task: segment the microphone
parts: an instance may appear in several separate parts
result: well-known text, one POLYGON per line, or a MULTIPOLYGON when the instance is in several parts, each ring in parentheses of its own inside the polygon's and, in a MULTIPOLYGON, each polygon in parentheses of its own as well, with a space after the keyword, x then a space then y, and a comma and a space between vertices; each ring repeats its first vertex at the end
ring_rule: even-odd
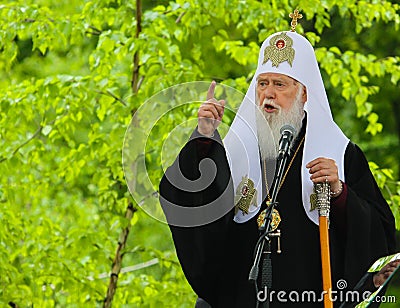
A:
POLYGON ((296 130, 290 125, 286 124, 280 129, 281 137, 279 143, 278 160, 283 158, 285 155, 289 155, 290 145, 296 132, 296 130))

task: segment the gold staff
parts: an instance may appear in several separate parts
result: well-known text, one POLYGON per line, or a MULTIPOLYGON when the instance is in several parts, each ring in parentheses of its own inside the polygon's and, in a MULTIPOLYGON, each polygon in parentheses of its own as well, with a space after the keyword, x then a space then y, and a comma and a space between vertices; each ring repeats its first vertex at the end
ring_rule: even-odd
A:
POLYGON ((330 257, 329 234, 328 230, 329 228, 329 221, 330 199, 330 185, 327 181, 323 183, 318 183, 314 184, 314 192, 316 196, 316 207, 319 213, 319 221, 320 243, 321 252, 322 270, 323 287, 324 295, 324 308, 333 308, 333 304, 331 295, 332 287, 331 270, 330 257))

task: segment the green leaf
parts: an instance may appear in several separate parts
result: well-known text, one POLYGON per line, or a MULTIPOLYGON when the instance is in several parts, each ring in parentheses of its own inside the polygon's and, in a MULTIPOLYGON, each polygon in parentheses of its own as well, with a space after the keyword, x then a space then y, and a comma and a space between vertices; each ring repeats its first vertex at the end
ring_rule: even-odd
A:
POLYGON ((52 129, 53 128, 49 125, 47 125, 43 127, 41 131, 43 135, 47 136, 51 131, 52 129))

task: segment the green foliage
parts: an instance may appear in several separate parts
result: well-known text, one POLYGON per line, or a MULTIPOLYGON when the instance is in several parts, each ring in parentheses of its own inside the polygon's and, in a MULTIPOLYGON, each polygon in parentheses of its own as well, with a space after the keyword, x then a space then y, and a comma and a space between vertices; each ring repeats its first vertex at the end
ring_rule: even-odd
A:
MULTIPOLYGON (((398 129, 400 120, 395 117, 400 75, 398 50, 399 5, 385 1, 274 1, 209 0, 144 1, 140 34, 136 37, 137 26, 135 1, 119 0, 22 1, 1 1, 0 8, 0 163, 0 218, 0 304, 4 306, 11 301, 21 306, 55 307, 101 306, 106 294, 110 269, 122 228, 131 223, 132 228, 122 264, 127 267, 157 258, 159 262, 153 266, 121 274, 113 303, 117 307, 180 307, 193 306, 195 296, 185 280, 176 258, 168 227, 139 211, 131 222, 126 221, 124 211, 132 198, 128 192, 122 166, 122 152, 124 136, 133 114, 149 97, 170 86, 190 81, 215 79, 244 93, 257 62, 258 46, 272 32, 289 29, 288 13, 298 6, 304 16, 297 30, 305 34, 315 47, 335 117, 348 134, 365 146, 368 157, 383 167, 371 163, 371 168, 392 208, 400 230, 400 186, 398 182, 398 129), (131 83, 135 68, 133 59, 136 52, 139 57, 139 92, 134 92, 131 83)), ((192 117, 196 106, 186 106, 169 113, 170 121, 161 122, 152 129, 145 158, 154 190, 161 176, 159 147, 175 124, 192 117)), ((136 176, 139 181, 146 176, 141 170, 136 176)), ((179 145, 170 140, 177 150, 179 145)), ((192 124, 184 128, 189 132, 192 124)), ((228 123, 234 115, 229 114, 228 123)))
POLYGON ((393 174, 393 169, 381 168, 374 162, 369 162, 370 168, 376 180, 378 185, 383 192, 388 196, 387 200, 389 204, 396 219, 396 228, 400 230, 400 222, 399 218, 400 214, 400 181, 395 181, 395 178, 393 174))

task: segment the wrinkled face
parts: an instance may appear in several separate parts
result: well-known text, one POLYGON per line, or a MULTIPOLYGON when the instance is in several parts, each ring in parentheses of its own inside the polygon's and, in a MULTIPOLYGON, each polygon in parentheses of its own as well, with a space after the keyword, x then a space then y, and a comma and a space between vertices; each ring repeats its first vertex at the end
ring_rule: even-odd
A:
MULTIPOLYGON (((263 105, 263 110, 267 113, 272 115, 278 113, 279 110, 288 111, 295 100, 298 90, 301 84, 292 78, 282 74, 274 73, 262 73, 257 78, 257 85, 256 89, 257 101, 259 102, 260 106, 263 105)), ((304 105, 307 99, 306 89, 305 86, 301 95, 301 101, 304 105)))
POLYGON ((304 115, 304 104, 306 100, 306 89, 302 84, 291 78, 285 75, 273 73, 259 74, 257 79, 256 96, 256 102, 258 106, 256 109, 256 121, 258 142, 261 156, 263 160, 270 160, 276 158, 277 153, 281 136, 281 128, 285 125, 289 125, 293 127, 296 133, 295 136, 296 138, 302 128, 304 115))

